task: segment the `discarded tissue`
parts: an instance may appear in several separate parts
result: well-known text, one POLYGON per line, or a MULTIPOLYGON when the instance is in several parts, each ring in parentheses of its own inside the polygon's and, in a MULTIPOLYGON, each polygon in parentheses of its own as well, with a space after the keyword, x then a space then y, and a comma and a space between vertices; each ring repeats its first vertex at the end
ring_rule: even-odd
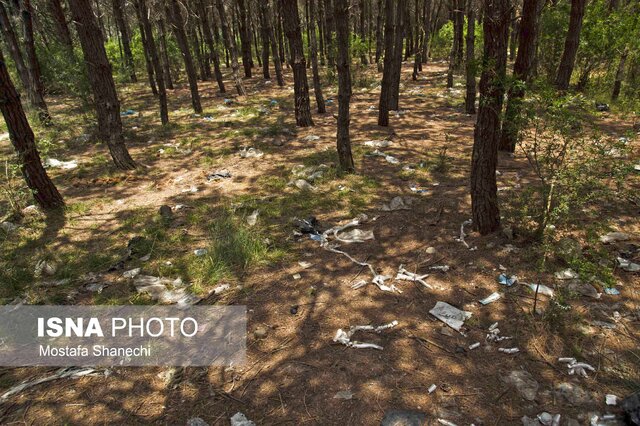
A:
POLYGON ((460 332, 460 330, 466 320, 472 316, 472 312, 463 311, 445 302, 438 301, 434 307, 428 312, 455 330, 460 332))
POLYGON ((378 333, 394 327, 398 325, 398 321, 395 320, 390 323, 375 327, 370 325, 358 326, 353 326, 346 332, 341 329, 338 329, 333 339, 333 341, 344 345, 350 347, 363 349, 364 348, 371 348, 381 350, 383 350, 383 347, 372 343, 366 343, 355 341, 351 341, 351 337, 358 331, 366 331, 378 333))

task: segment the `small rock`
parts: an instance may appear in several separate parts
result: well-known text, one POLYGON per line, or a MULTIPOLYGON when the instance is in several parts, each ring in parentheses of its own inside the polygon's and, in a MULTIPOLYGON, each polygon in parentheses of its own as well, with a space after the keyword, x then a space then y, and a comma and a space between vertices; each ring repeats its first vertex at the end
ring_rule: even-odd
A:
POLYGON ((532 375, 526 371, 522 370, 513 370, 502 380, 506 383, 514 386, 523 398, 529 401, 533 401, 536 398, 539 386, 538 382, 534 379, 532 375))
POLYGON ((434 254, 436 253, 436 249, 433 247, 429 247, 424 251, 428 254, 434 254))
POLYGON ((531 418, 527 416, 523 416, 521 419, 522 425, 525 426, 540 426, 540 423, 537 418, 531 418))
POLYGON ((210 426, 204 420, 198 417, 196 417, 189 419, 187 422, 187 426, 210 426))
POLYGON ((426 414, 418 411, 408 410, 390 410, 385 413, 380 426, 421 426, 425 423, 426 419, 426 414))
POLYGON ((630 238, 629 234, 627 234, 623 232, 612 232, 607 234, 600 237, 600 241, 604 244, 608 244, 623 241, 628 241, 630 238))
POLYGON ((454 334, 450 327, 446 326, 440 328, 440 334, 452 337, 454 336, 454 334))
POLYGON ((159 213, 163 220, 168 221, 170 221, 173 217, 173 213, 171 207, 167 205, 162 205, 159 209, 159 213))
POLYGON ((238 412, 232 416, 230 420, 231 424, 231 426, 255 426, 255 423, 247 419, 247 417, 243 414, 239 412, 238 412))
POLYGON ((513 228, 509 226, 504 226, 506 227, 502 228, 502 235, 509 240, 513 240, 514 238, 514 233, 513 228))
POLYGON ((261 326, 256 327, 254 331, 254 337, 258 339, 265 339, 268 334, 268 328, 265 326, 259 325, 261 326))
POLYGON ((595 299, 599 299, 601 295, 593 285, 575 280, 566 285, 569 290, 587 297, 590 297, 595 299))
POLYGON ((335 399, 350 400, 353 398, 354 394, 349 390, 344 390, 346 391, 340 391, 336 393, 333 397, 335 399))
POLYGON ((556 397, 564 400, 570 404, 575 405, 584 405, 589 404, 593 402, 593 400, 588 392, 578 385, 568 382, 562 382, 555 387, 555 391, 556 397))
POLYGON ((297 305, 295 305, 290 308, 290 312, 292 315, 296 315, 298 312, 299 306, 297 305))

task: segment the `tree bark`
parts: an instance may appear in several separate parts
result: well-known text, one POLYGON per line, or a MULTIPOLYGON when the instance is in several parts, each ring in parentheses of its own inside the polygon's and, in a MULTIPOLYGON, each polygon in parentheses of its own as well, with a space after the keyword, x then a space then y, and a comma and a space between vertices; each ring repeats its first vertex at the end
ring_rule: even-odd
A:
POLYGON ((48 5, 50 13, 56 29, 56 35, 59 41, 71 52, 73 52, 73 43, 70 31, 68 27, 66 17, 60 0, 48 0, 48 5))
POLYGON ((500 225, 500 216, 497 197, 496 173, 501 111, 504 93, 504 82, 506 71, 506 64, 510 9, 509 0, 485 0, 484 17, 483 21, 484 39, 483 68, 480 81, 480 105, 475 126, 470 185, 471 189, 473 227, 483 235, 496 231, 500 225))
POLYGON ((406 0, 396 0, 397 4, 396 20, 394 38, 393 61, 391 80, 391 87, 389 103, 389 108, 395 111, 399 111, 399 89, 401 77, 404 35, 403 24, 405 20, 404 16, 406 12, 406 0))
POLYGON ((303 49, 302 35, 301 30, 297 4, 297 0, 282 0, 283 11, 284 29, 286 35, 289 42, 290 58, 290 63, 293 71, 294 83, 295 109, 296 122, 298 126, 303 127, 313 126, 313 122, 310 110, 309 91, 306 70, 306 62, 303 49))
POLYGON ((133 82, 137 82, 137 78, 135 73, 134 60, 130 45, 130 37, 124 15, 122 0, 112 0, 112 3, 115 21, 121 36, 122 45, 125 59, 125 65, 129 73, 130 81, 133 82))
POLYGON ((540 6, 541 0, 524 0, 522 16, 519 27, 518 46, 515 64, 513 73, 514 81, 511 85, 508 92, 504 121, 501 134, 499 148, 500 150, 513 153, 517 144, 521 125, 522 103, 526 93, 526 84, 530 81, 536 50, 539 15, 541 10, 540 6))
POLYGON ((208 48, 210 58, 214 66, 214 73, 220 93, 225 93, 226 91, 224 84, 223 77, 220 68, 220 61, 218 49, 214 42, 214 39, 212 35, 212 28, 210 24, 205 5, 204 0, 196 0, 196 5, 198 12, 199 18, 202 28, 204 40, 208 48))
POLYGON ((159 31, 160 42, 161 50, 161 59, 163 70, 163 74, 165 78, 166 88, 173 90, 174 88, 173 82, 171 74, 170 64, 167 45, 166 38, 165 24, 163 19, 159 17, 157 23, 159 31))
POLYGON ((146 34, 146 41, 154 71, 157 86, 159 94, 159 105, 161 121, 163 125, 167 124, 169 120, 168 115, 167 96, 165 86, 165 81, 164 72, 160 62, 158 51, 154 40, 152 27, 148 17, 149 15, 149 10, 146 4, 146 0, 135 0, 134 3, 138 17, 140 20, 146 34))
POLYGON ((244 96, 246 93, 242 79, 239 74, 239 69, 237 48, 229 27, 224 5, 222 0, 216 0, 216 8, 217 8, 220 21, 223 39, 226 48, 229 52, 231 61, 232 75, 235 85, 237 91, 240 96, 244 96))
POLYGON ((280 60, 280 56, 278 50, 278 46, 272 24, 273 22, 273 18, 270 5, 268 1, 262 1, 260 4, 260 8, 265 21, 265 30, 268 35, 269 43, 271 48, 276 76, 278 86, 283 87, 284 85, 284 81, 282 71, 282 64, 280 60))
POLYGON ((23 24, 23 34, 27 69, 27 73, 29 78, 31 87, 33 87, 33 104, 38 111, 38 117, 41 123, 50 125, 51 119, 44 97, 45 90, 41 75, 41 68, 36 54, 33 27, 31 0, 21 0, 21 16, 23 24))
POLYGON ((557 90, 567 90, 569 86, 571 76, 574 66, 579 44, 581 30, 585 8, 586 0, 572 0, 571 6, 569 26, 565 42, 563 53, 558 70, 555 83, 557 90))
POLYGON ((64 205, 63 199, 44 169, 35 143, 34 135, 20 102, 20 97, 11 80, 0 50, 0 109, 4 118, 11 140, 17 154, 23 176, 38 205, 45 209, 53 209, 64 205))
POLYGON ((268 2, 264 1, 260 2, 259 9, 259 22, 261 35, 262 47, 262 61, 263 77, 266 81, 271 79, 269 67, 270 47, 270 36, 267 23, 267 19, 265 15, 265 9, 264 5, 268 7, 268 2))
MULTIPOLYGON (((432 4, 431 0, 425 0, 424 9, 423 16, 424 14, 423 27, 424 35, 422 47, 421 46, 422 52, 421 56, 422 60, 422 63, 425 64, 428 62, 428 57, 430 52, 429 47, 430 47, 431 33, 431 14, 432 4)), ((436 18, 437 21, 437 15, 436 18)))
POLYGON ((379 72, 383 71, 382 65, 380 59, 383 53, 383 23, 383 15, 384 11, 383 6, 383 0, 378 0, 378 12, 376 20, 376 34, 375 32, 376 41, 375 60, 379 72))
POLYGON ((310 51, 312 66, 313 81, 314 93, 316 101, 318 113, 325 113, 326 111, 325 104, 322 92, 318 67, 318 60, 316 36, 315 23, 315 0, 310 0, 310 20, 309 18, 310 26, 309 30, 310 36, 310 51))
POLYGON ((475 114, 476 88, 475 55, 475 11, 473 5, 473 0, 468 0, 467 11, 467 25, 466 48, 466 85, 465 108, 465 112, 468 114, 475 114))
POLYGON ((334 22, 334 11, 333 4, 332 0, 318 0, 325 2, 324 6, 325 12, 325 46, 327 55, 327 60, 328 66, 332 68, 335 67, 335 46, 333 42, 334 22))
POLYGON ((378 125, 383 126, 388 126, 389 122, 389 118, 390 102, 392 86, 392 78, 394 62, 394 36, 396 31, 395 26, 394 0, 385 0, 385 10, 384 47, 384 61, 383 76, 381 84, 381 92, 379 104, 379 110, 378 125))
MULTIPOLYGON (((359 19, 359 30, 360 40, 365 46, 366 44, 365 18, 366 10, 365 0, 359 0, 359 9, 360 14, 359 19)), ((364 50, 360 58, 363 65, 368 65, 368 57, 364 50)), ((336 21, 336 33, 337 31, 337 23, 336 21)))
POLYGON ((139 30, 142 43, 148 79, 152 92, 154 96, 158 96, 158 91, 156 85, 154 73, 149 51, 148 46, 147 39, 143 25, 141 20, 139 17, 138 22, 139 30))
MULTIPOLYGON (((251 35, 248 23, 248 12, 246 0, 237 0, 239 12, 239 31, 241 43, 242 59, 245 76, 247 78, 252 78, 252 70, 253 64, 251 48, 251 35)), ((260 0, 265 1, 267 0, 260 0)))
POLYGON ((622 81, 623 79, 625 66, 628 55, 628 50, 626 47, 621 55, 620 59, 616 73, 612 95, 611 97, 612 101, 616 101, 620 94, 622 81))
POLYGON ((348 0, 334 0, 337 54, 338 90, 338 101, 339 103, 337 125, 337 149, 340 167, 344 171, 348 173, 354 172, 355 168, 351 150, 350 133, 349 135, 350 117, 351 80, 350 69, 350 59, 349 14, 349 4, 348 0))
POLYGON ((195 113, 200 114, 202 110, 197 82, 197 75, 186 34, 184 26, 184 22, 180 8, 177 0, 166 0, 169 2, 165 5, 167 15, 170 21, 177 42, 182 54, 189 83, 191 95, 192 105, 195 113))
POLYGON ((125 145, 120 114, 120 105, 113 79, 111 66, 107 58, 102 34, 92 10, 90 0, 68 0, 82 48, 97 113, 99 138, 108 145, 109 150, 116 167, 125 170, 132 169, 136 166, 125 145))

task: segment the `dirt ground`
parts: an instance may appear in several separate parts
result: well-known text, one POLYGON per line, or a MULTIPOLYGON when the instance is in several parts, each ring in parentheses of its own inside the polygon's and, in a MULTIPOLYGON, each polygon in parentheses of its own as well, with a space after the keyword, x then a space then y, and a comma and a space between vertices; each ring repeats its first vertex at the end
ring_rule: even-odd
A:
MULTIPOLYGON (((483 237, 470 232, 465 241, 478 250, 469 250, 458 240, 461 224, 471 216, 468 180, 475 117, 463 113, 463 89, 445 90, 446 64, 429 64, 416 82, 410 80, 411 64, 404 64, 400 116, 392 115, 389 129, 376 126, 379 88, 354 89, 351 130, 358 178, 340 176, 319 183, 316 191, 297 198, 283 217, 258 216, 263 231, 288 240, 288 254, 274 263, 252 267, 234 280, 242 289, 205 302, 248 307, 247 364, 226 368, 112 368, 105 374, 77 379, 64 379, 30 388, 0 405, 0 424, 183 424, 197 416, 212 425, 225 425, 237 411, 258 424, 375 425, 391 410, 411 410, 425 414, 429 426, 442 418, 459 425, 511 425, 545 411, 562 415, 562 424, 589 424, 590 413, 619 413, 618 408, 605 406, 605 394, 628 395, 640 387, 640 280, 637 274, 615 271, 620 296, 604 294, 598 299, 577 296, 565 301, 570 308, 554 320, 533 312, 534 295, 525 285, 500 286, 495 279, 504 269, 524 282, 540 282, 556 288, 565 284, 538 270, 526 239, 499 234, 483 237), (343 247, 354 257, 371 263, 379 273, 394 277, 400 265, 424 275, 431 289, 410 281, 392 281, 403 293, 383 292, 372 284, 353 290, 351 284, 370 275, 368 271, 306 237, 293 237, 292 218, 314 213, 324 230, 364 212, 370 218, 360 228, 373 231, 376 239, 343 247), (349 348, 331 341, 337 330, 365 324, 381 325, 397 320, 398 326, 380 333, 363 333, 355 338, 384 346, 383 350, 349 348), (439 300, 473 313, 463 335, 446 327, 428 313, 439 300), (535 398, 525 399, 507 379, 515 371, 527 371, 539 385, 535 398), (446 146, 447 171, 413 174, 402 166, 433 161, 446 146), (380 150, 401 160, 397 165, 380 157, 365 155, 364 141, 389 138, 394 144, 380 150), (570 374, 558 357, 574 357, 596 368, 585 378, 570 374), (378 207, 398 195, 415 197, 409 210, 383 211, 378 207), (570 400, 559 390, 567 382, 585 390, 580 400, 570 400), (489 326, 496 322, 507 341, 493 343, 486 341, 489 326), (313 204, 323 194, 351 190, 364 192, 330 198, 338 203, 313 204), (484 306, 477 301, 497 291, 502 299, 484 306), (428 190, 423 194, 411 192, 412 182, 428 190), (498 348, 520 348, 517 354, 499 353, 498 348), (351 391, 351 399, 335 398, 339 391, 351 391), (266 328, 266 337, 256 335, 257 328, 266 328), (447 272, 429 268, 448 264, 447 272), (304 270, 299 261, 313 264, 304 270)), ((336 93, 324 94, 332 100, 325 115, 314 114, 315 127, 294 130, 290 74, 283 90, 256 77, 247 81, 249 96, 226 105, 212 81, 200 83, 206 115, 211 113, 212 122, 191 115, 186 85, 170 93, 170 115, 175 127, 167 137, 157 131, 156 102, 142 85, 132 86, 122 93, 122 106, 143 113, 124 120, 131 153, 145 167, 130 173, 106 172, 110 165, 94 160, 105 152, 101 145, 77 144, 59 153, 92 167, 50 171, 68 204, 83 203, 89 207, 70 218, 46 221, 33 240, 51 250, 76 245, 87 251, 102 251, 101 241, 116 234, 122 246, 137 233, 118 229, 140 209, 155 212, 162 205, 216 205, 250 196, 259 210, 261 199, 300 192, 296 187, 270 187, 273 177, 286 179, 294 164, 331 159, 335 144, 336 93), (268 118, 294 131, 270 135, 241 133, 264 125, 261 117, 245 119, 239 112, 246 103, 267 105, 270 99, 279 99, 279 106, 268 109, 268 118), (257 146, 266 153, 263 158, 240 158, 236 153, 240 146, 257 146), (206 174, 221 168, 228 169, 233 178, 207 183, 206 174), (303 137, 316 134, 318 141, 303 141, 303 137), (192 139, 187 151, 181 142, 192 139), (196 185, 197 192, 182 192, 196 185)), ((526 159, 518 152, 515 156, 500 155, 498 184, 502 203, 509 203, 509 193, 533 178, 526 159)), ((632 234, 632 243, 640 244, 639 206, 625 202, 600 208, 600 216, 609 217, 612 228, 632 234)), ((0 369, 0 393, 23 380, 46 375, 50 368, 0 369)), ((615 138, 631 130, 632 123, 613 117, 601 117, 599 126, 615 138)), ((135 293, 134 288, 103 269, 118 295, 135 293)), ((67 100, 54 98, 53 114, 76 116, 67 100)), ((185 219, 180 226, 193 244, 202 235, 185 219)), ((539 311, 552 310, 548 297, 538 296, 539 311)), ((90 298, 73 293, 75 303, 97 303, 90 298)), ((193 249, 177 244, 174 250, 181 255, 193 249)), ((631 141, 637 157, 638 141, 631 141)), ((637 177, 630 185, 640 188, 637 177)))

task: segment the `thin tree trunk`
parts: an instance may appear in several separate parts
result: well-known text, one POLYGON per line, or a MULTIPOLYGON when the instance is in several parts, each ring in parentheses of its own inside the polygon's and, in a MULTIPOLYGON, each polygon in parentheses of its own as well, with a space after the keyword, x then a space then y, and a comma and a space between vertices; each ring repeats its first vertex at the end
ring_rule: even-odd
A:
POLYGON ((140 34, 143 47, 143 51, 144 55, 147 72, 149 84, 152 90, 153 96, 158 96, 158 91, 156 85, 154 73, 149 51, 148 46, 147 39, 143 25, 141 20, 139 17, 138 21, 140 34))
POLYGON ((69 51, 73 52, 73 43, 70 31, 68 27, 66 17, 60 0, 48 0, 49 11, 50 11, 54 25, 56 29, 56 35, 58 39, 69 51))
POLYGON ((280 60, 280 56, 278 50, 278 46, 273 29, 272 22, 273 24, 273 18, 269 2, 263 0, 260 4, 261 13, 264 17, 265 23, 265 31, 267 34, 271 48, 276 76, 278 86, 283 87, 284 85, 284 81, 282 71, 282 64, 280 60))
POLYGON ((120 34, 121 38, 125 61, 125 65, 129 74, 130 80, 132 82, 137 82, 137 78, 135 73, 134 60, 130 45, 130 36, 124 16, 122 0, 112 0, 114 18, 120 34))
POLYGON ((136 9, 137 15, 140 20, 146 34, 147 49, 148 48, 154 70, 159 96, 159 105, 161 121, 163 125, 167 124, 169 120, 168 115, 167 96, 165 86, 165 79, 158 52, 153 36, 153 32, 151 24, 148 17, 149 15, 149 10, 146 4, 146 0, 135 0, 134 5, 136 9))
POLYGON ((310 26, 309 30, 310 34, 310 51, 312 66, 313 79, 314 93, 316 101, 318 113, 325 113, 326 110, 322 92, 318 67, 317 48, 315 24, 315 0, 310 0, 310 26))
POLYGON ((389 108, 395 111, 399 111, 399 88, 401 79, 403 47, 404 37, 403 23, 405 22, 404 15, 406 11, 406 0, 396 0, 397 4, 396 21, 395 27, 393 56, 394 60, 392 71, 391 89, 389 103, 389 108))
MULTIPOLYGON (((365 0, 360 0, 359 5, 360 10, 359 25, 359 30, 360 40, 365 46, 366 44, 365 20, 366 7, 365 4, 365 0)), ((368 55, 364 51, 360 58, 363 65, 368 65, 368 55)), ((337 31, 337 23, 336 21, 336 33, 337 31)))
POLYGON ((480 104, 474 134, 474 142, 472 156, 471 179, 471 191, 473 227, 483 235, 496 231, 500 225, 500 216, 497 197, 496 173, 501 111, 504 93, 504 82, 506 71, 506 64, 510 9, 509 0, 485 0, 485 6, 483 23, 484 39, 483 69, 480 81, 480 104))
POLYGON ((197 75, 190 50, 184 26, 184 22, 178 2, 178 0, 168 0, 166 6, 166 12, 172 26, 175 37, 182 54, 189 83, 191 95, 192 105, 195 113, 200 114, 202 110, 197 82, 197 75))
POLYGON ((203 32, 203 37, 209 51, 210 58, 214 66, 214 73, 220 93, 225 93, 226 91, 224 84, 223 77, 220 68, 220 61, 218 49, 214 42, 214 39, 212 35, 212 27, 210 26, 209 19, 205 6, 204 0, 196 0, 196 6, 198 9, 198 13, 203 32))
POLYGON ((19 96, 11 80, 1 50, 0 53, 0 109, 4 118, 11 140, 17 154, 22 174, 38 205, 45 209, 53 209, 64 205, 63 199, 44 169, 35 143, 34 134, 29 124, 21 104, 19 96))
POLYGON ((621 55, 620 59, 616 73, 614 85, 611 97, 612 101, 616 101, 620 95, 622 80, 623 80, 625 64, 628 56, 628 50, 626 47, 621 55))
POLYGON ((303 127, 313 126, 313 121, 311 116, 308 83, 306 72, 306 62, 303 49, 302 35, 300 25, 300 21, 297 4, 297 0, 282 0, 282 6, 284 26, 285 33, 289 42, 290 58, 290 63, 293 71, 294 83, 295 109, 296 122, 298 126, 303 127))
POLYGON ((541 0, 524 0, 521 22, 519 26, 518 47, 513 74, 514 83, 509 88, 505 113, 501 134, 499 148, 500 150, 513 153, 519 138, 520 129, 522 125, 521 121, 523 102, 526 92, 526 85, 531 77, 536 50, 539 15, 541 10, 540 6, 541 0))
POLYGON ((354 172, 355 168, 352 154, 349 130, 350 122, 350 105, 351 91, 349 27, 349 4, 348 0, 334 0, 335 8, 336 41, 337 49, 338 94, 339 110, 338 108, 337 130, 337 149, 340 167, 344 171, 350 173, 354 172))
POLYGON ((268 6, 267 2, 263 1, 259 6, 259 21, 261 34, 262 48, 262 59, 263 77, 266 81, 271 79, 269 67, 270 47, 270 35, 268 29, 267 23, 267 19, 265 15, 265 11, 263 5, 268 6))
POLYGON ((21 16, 23 24, 23 36, 24 40, 27 71, 31 85, 34 91, 32 94, 33 98, 33 103, 38 111, 38 117, 41 123, 50 124, 51 117, 48 111, 47 105, 44 99, 44 85, 41 76, 41 68, 36 54, 33 27, 31 0, 23 0, 20 2, 21 8, 21 16))
POLYGON ((325 12, 325 47, 327 51, 327 62, 329 67, 333 68, 335 65, 335 47, 333 42, 334 22, 334 11, 333 4, 332 0, 318 0, 325 2, 324 6, 325 12))
POLYGON ((197 29, 195 25, 191 22, 186 31, 187 37, 191 39, 191 44, 193 47, 193 51, 195 55, 195 63, 197 63, 200 70, 200 81, 207 81, 210 74, 210 67, 208 70, 208 63, 205 63, 205 58, 203 57, 199 38, 197 34, 197 29))
POLYGON ((222 0, 216 0, 216 6, 218 11, 224 43, 229 52, 231 61, 232 75, 237 92, 241 96, 245 95, 246 93, 242 79, 239 74, 238 54, 235 41, 232 37, 231 31, 229 27, 224 5, 222 0))
POLYGON ((476 89, 475 42, 475 11, 473 5, 473 0, 468 0, 467 11, 467 25, 466 48, 466 85, 465 108, 465 112, 468 114, 475 114, 476 89))
POLYGON ((380 99, 379 104, 379 110, 378 125, 383 126, 388 126, 389 122, 389 116, 392 80, 394 62, 394 36, 396 31, 395 26, 394 0, 385 0, 385 28, 384 41, 385 41, 383 78, 382 78, 380 99))
POLYGON ((568 89, 579 45, 580 35, 585 8, 586 0, 572 0, 571 4, 571 8, 569 26, 565 42, 563 54, 559 66, 555 83, 557 89, 564 90, 568 89))
MULTIPOLYGON (((429 49, 431 37, 431 12, 432 4, 431 0, 424 0, 424 10, 423 14, 424 16, 423 23, 424 39, 423 37, 422 53, 421 57, 422 59, 422 63, 425 64, 428 62, 428 57, 430 52, 429 49)), ((436 18, 437 21, 437 15, 436 18)))
MULTIPOLYGON (((251 48, 251 35, 247 25, 248 13, 246 0, 237 0, 239 12, 239 32, 241 43, 242 59, 245 76, 247 78, 252 78, 252 65, 253 67, 251 48)), ((267 0, 260 0, 265 1, 267 0)))
POLYGON ((115 164, 119 168, 125 170, 132 169, 136 166, 125 145, 120 114, 120 105, 112 75, 112 69, 107 57, 104 45, 104 40, 92 10, 90 0, 68 0, 82 48, 97 113, 99 138, 108 145, 110 153, 115 164))
POLYGON ((160 41, 161 51, 161 61, 163 69, 163 74, 165 78, 166 88, 172 90, 174 89, 173 80, 171 74, 170 64, 166 38, 165 24, 163 18, 158 18, 157 25, 158 25, 160 41))
POLYGON ((376 35, 375 33, 376 41, 375 60, 379 72, 382 71, 382 65, 380 59, 383 53, 383 32, 382 34, 383 26, 383 15, 384 11, 383 6, 383 0, 378 0, 378 12, 376 20, 376 35))

